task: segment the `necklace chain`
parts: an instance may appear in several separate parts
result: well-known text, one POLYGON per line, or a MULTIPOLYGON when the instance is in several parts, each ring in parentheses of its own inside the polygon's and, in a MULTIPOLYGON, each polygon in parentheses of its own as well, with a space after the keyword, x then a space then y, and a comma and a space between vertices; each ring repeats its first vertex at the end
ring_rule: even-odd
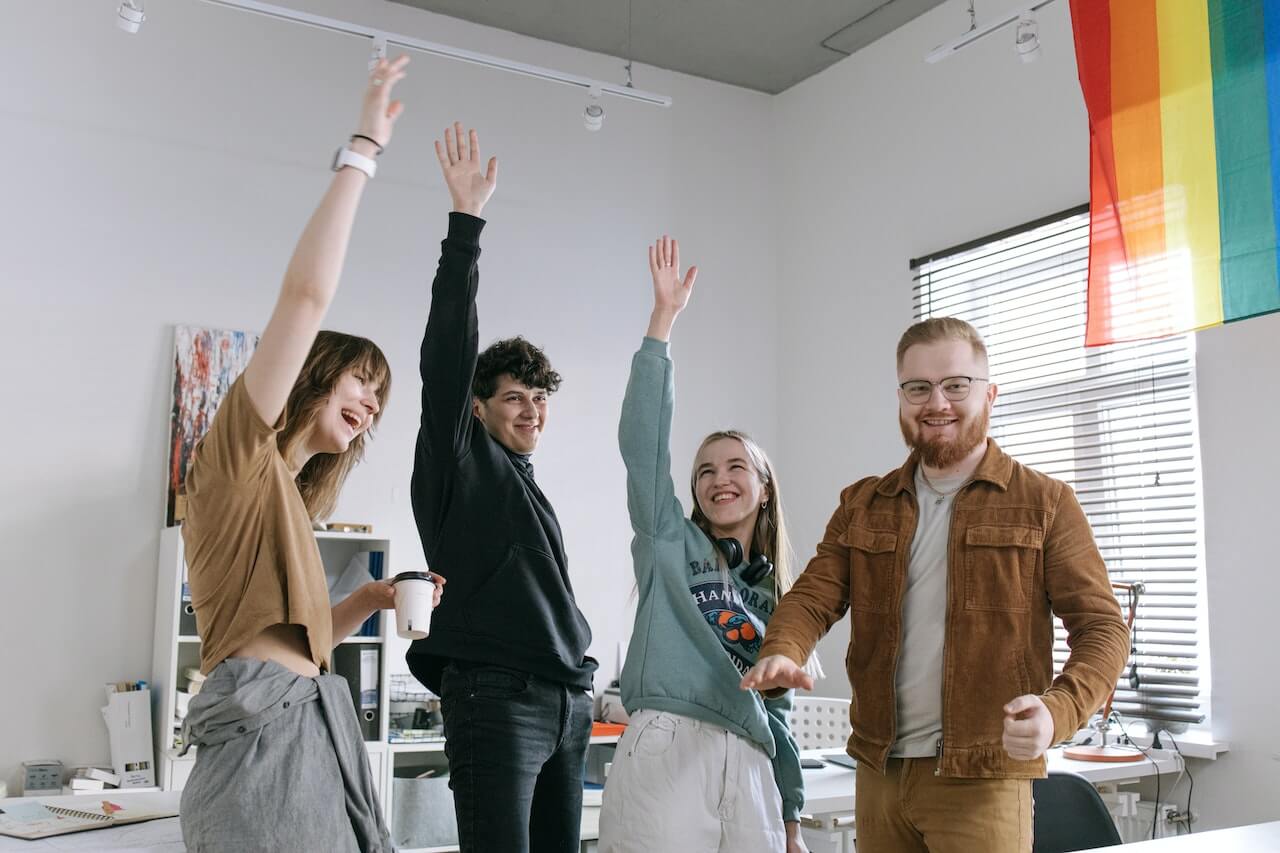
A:
POLYGON ((929 479, 923 467, 924 466, 920 466, 919 470, 923 482, 936 496, 935 504, 941 504, 946 498, 955 494, 966 485, 970 481, 966 480, 959 485, 947 492, 940 491, 929 479))

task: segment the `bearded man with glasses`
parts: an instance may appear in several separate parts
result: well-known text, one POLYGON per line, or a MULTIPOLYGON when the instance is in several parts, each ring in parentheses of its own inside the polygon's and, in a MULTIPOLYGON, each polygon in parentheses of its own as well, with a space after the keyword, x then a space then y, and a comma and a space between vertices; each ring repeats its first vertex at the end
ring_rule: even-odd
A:
POLYGON ((899 424, 910 453, 905 465, 883 476, 864 478, 845 489, 816 554, 772 615, 758 662, 741 684, 767 693, 812 685, 802 668, 817 642, 848 610, 852 612, 847 671, 852 688, 850 754, 856 758, 855 820, 859 853, 969 853, 1028 853, 1032 847, 1031 779, 1045 776, 1047 747, 1074 734, 1106 700, 1127 660, 1128 633, 1087 520, 1071 488, 1014 460, 986 435, 996 394, 982 337, 969 323, 953 318, 934 318, 912 325, 897 347, 899 424), (1053 615, 1064 620, 1070 652, 1060 675, 1053 675, 1053 615))

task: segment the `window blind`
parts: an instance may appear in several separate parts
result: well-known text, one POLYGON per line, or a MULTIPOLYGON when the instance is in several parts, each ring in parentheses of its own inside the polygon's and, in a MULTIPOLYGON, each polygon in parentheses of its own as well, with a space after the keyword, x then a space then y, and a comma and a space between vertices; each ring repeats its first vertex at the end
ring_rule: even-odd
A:
MULTIPOLYGON (((912 261, 914 317, 953 316, 969 321, 983 334, 990 357, 990 376, 1000 389, 991 417, 991 433, 1002 448, 1024 464, 1071 484, 1087 516, 1113 581, 1143 584, 1130 663, 1118 683, 1114 709, 1124 715, 1165 725, 1203 722, 1209 685, 1204 625, 1201 491, 1195 400, 1195 352, 1193 335, 1091 348, 1083 346, 1086 319, 1089 218, 1086 206, 912 261)), ((1065 631, 1056 619, 1055 671, 1059 671, 1068 654, 1065 631)), ((1116 595, 1127 614, 1126 592, 1116 595)))

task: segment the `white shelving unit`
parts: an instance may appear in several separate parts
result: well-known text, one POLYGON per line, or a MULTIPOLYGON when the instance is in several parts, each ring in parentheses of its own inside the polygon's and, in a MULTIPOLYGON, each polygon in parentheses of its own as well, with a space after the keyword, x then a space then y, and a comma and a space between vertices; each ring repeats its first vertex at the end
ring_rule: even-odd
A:
MULTIPOLYGON (((188 687, 184 671, 200 664, 200 637, 180 632, 180 628, 194 625, 194 619, 183 619, 183 608, 190 604, 182 598, 186 571, 181 527, 174 526, 161 530, 158 563, 155 626, 151 680, 153 703, 153 728, 156 740, 157 783, 164 790, 177 790, 183 787, 194 763, 194 750, 181 757, 174 741, 174 723, 177 704, 177 691, 188 687)), ((364 645, 378 649, 378 702, 376 712, 376 737, 366 741, 373 778, 388 821, 391 764, 387 744, 389 681, 387 631, 394 631, 394 618, 380 618, 379 636, 344 638, 339 646, 364 645)), ((370 535, 317 531, 316 536, 322 560, 330 573, 342 571, 353 556, 363 551, 383 551, 383 576, 393 576, 390 540, 370 535)), ((342 651, 334 650, 335 661, 342 651)))
MULTIPOLYGON (((174 743, 174 724, 177 690, 186 688, 185 669, 200 666, 200 637, 179 632, 185 622, 194 627, 194 619, 182 619, 183 589, 186 571, 181 527, 163 528, 160 540, 151 686, 153 701, 153 729, 156 737, 157 783, 163 790, 181 790, 195 762, 195 749, 180 757, 174 743)), ((394 783, 397 767, 403 770, 447 769, 443 740, 388 743, 390 692, 390 674, 405 672, 404 655, 409 643, 395 635, 394 612, 384 611, 376 637, 346 637, 334 651, 335 666, 342 647, 354 644, 374 646, 379 652, 377 738, 365 740, 372 774, 387 825, 394 828, 394 783)), ((341 571, 356 554, 362 551, 383 551, 383 577, 394 576, 390 540, 364 534, 316 532, 317 543, 328 574, 341 571)), ((404 849, 401 853, 441 853, 458 850, 454 845, 404 849)), ((618 736, 597 736, 590 739, 592 745, 616 744, 618 736)))

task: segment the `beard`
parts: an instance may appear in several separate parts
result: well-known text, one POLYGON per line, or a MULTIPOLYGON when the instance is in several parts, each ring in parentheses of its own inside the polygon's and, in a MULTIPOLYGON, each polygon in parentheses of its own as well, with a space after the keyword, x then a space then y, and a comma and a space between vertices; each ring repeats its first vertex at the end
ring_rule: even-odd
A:
POLYGON ((921 429, 918 422, 909 421, 899 412, 900 429, 905 443, 912 450, 918 453, 923 464, 933 469, 948 469, 963 460, 977 447, 985 442, 989 426, 989 411, 984 406, 979 415, 962 417, 959 422, 960 428, 957 438, 953 440, 941 437, 925 440, 920 437, 921 429))

